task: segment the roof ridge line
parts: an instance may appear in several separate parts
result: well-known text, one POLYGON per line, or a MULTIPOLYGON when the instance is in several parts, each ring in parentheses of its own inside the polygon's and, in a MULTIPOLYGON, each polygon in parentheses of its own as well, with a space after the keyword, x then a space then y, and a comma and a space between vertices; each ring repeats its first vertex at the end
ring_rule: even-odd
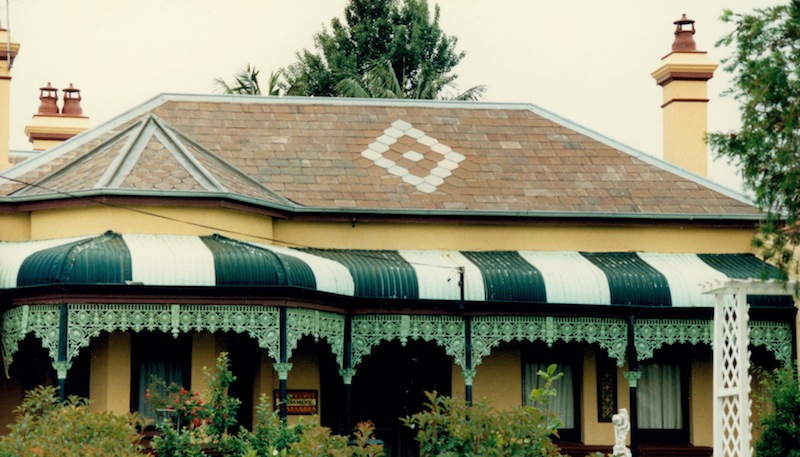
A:
POLYGON ((151 113, 151 119, 166 136, 175 148, 169 148, 172 155, 184 168, 187 172, 209 191, 228 192, 228 189, 214 177, 213 173, 200 163, 194 155, 188 151, 182 141, 175 136, 176 130, 173 126, 156 115, 151 113))
MULTIPOLYGON (((8 196, 23 196, 29 193, 29 189, 41 187, 45 187, 45 184, 59 177, 75 166, 79 165, 93 157, 106 151, 115 144, 118 140, 127 135, 130 135, 132 131, 140 127, 141 120, 137 122, 119 132, 88 151, 82 156, 76 159, 63 164, 61 167, 50 172, 40 179, 34 180, 21 189, 12 193, 8 196)), ((42 165, 49 163, 45 161, 42 165)), ((55 159, 60 157, 53 157, 55 159)))
MULTIPOLYGON (((162 119, 157 118, 172 130, 171 132, 180 137, 185 142, 190 144, 201 153, 207 156, 220 166, 228 171, 237 175, 237 177, 245 181, 249 184, 269 194, 284 204, 291 206, 298 206, 296 203, 266 186, 240 170, 207 148, 199 142, 190 137, 178 129, 162 119)), ((223 189, 225 188, 220 184, 223 189)))
POLYGON ((126 143, 98 181, 95 184, 94 188, 99 189, 108 187, 115 183, 116 187, 125 178, 122 175, 124 169, 130 170, 141 155, 142 147, 138 146, 141 140, 145 134, 145 130, 149 123, 152 115, 148 114, 135 124, 136 128, 131 134, 126 143))
POLYGON ((72 151, 76 148, 89 142, 105 134, 110 130, 149 112, 155 107, 164 103, 165 98, 160 94, 110 119, 75 136, 62 143, 31 158, 14 165, 0 173, 0 177, 17 178, 72 151))

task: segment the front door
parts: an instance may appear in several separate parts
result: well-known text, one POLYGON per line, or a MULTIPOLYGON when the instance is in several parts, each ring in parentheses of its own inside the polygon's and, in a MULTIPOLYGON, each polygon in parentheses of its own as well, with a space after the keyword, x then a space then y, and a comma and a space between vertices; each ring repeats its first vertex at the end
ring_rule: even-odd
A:
POLYGON ((424 392, 434 390, 444 395, 451 395, 451 382, 452 358, 446 355, 443 349, 434 343, 418 341, 409 341, 404 347, 397 341, 383 343, 374 349, 357 368, 357 373, 353 380, 352 389, 352 407, 354 423, 369 420, 375 424, 377 438, 384 442, 387 457, 412 457, 418 455, 418 447, 414 439, 414 432, 403 425, 398 419, 414 414, 423 410, 426 399, 424 392))

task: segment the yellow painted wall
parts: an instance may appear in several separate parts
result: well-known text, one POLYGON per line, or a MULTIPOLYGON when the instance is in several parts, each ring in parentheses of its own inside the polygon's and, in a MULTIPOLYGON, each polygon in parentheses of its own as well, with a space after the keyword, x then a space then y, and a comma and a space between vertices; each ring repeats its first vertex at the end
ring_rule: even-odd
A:
MULTIPOLYGON (((7 58, 4 60, 0 60, 0 171, 4 170, 10 166, 9 159, 9 140, 10 118, 10 96, 11 74, 11 65, 7 58)), ((10 47, 12 62, 19 50, 20 44, 12 41, 7 29, 0 29, 0 47, 5 51, 10 47)))
POLYGON ((613 425, 610 423, 602 423, 598 421, 598 397, 597 374, 597 349, 594 347, 587 347, 583 357, 583 374, 581 388, 581 419, 582 441, 586 444, 607 444, 613 441, 613 425))
POLYGON ((130 412, 131 384, 131 335, 127 332, 114 332, 109 334, 105 333, 92 341, 91 349, 90 374, 90 397, 94 409, 98 411, 106 411, 121 414, 130 412))
POLYGON ((205 373, 213 374, 216 363, 216 359, 220 352, 225 350, 224 345, 216 338, 214 334, 207 332, 194 332, 192 336, 191 375, 191 390, 199 393, 207 398, 208 392, 208 378, 205 373))
MULTIPOLYGON (((522 371, 520 347, 516 344, 505 344, 493 349, 491 355, 483 358, 481 364, 477 366, 477 371, 473 383, 473 400, 486 399, 491 400, 492 406, 498 410, 508 410, 522 404, 522 371)), ((453 375, 454 393, 456 384, 461 384, 460 389, 463 393, 463 378, 459 369, 458 376, 453 375)))
POLYGON ((31 239, 35 240, 84 235, 92 235, 111 230, 121 233, 168 234, 179 235, 206 235, 217 233, 234 238, 257 241, 268 240, 272 238, 271 218, 251 213, 222 208, 170 208, 155 206, 132 206, 133 211, 120 208, 104 206, 103 207, 69 208, 32 212, 30 225, 31 239), (141 211, 168 217, 169 219, 142 214, 141 211))
POLYGON ((274 236, 277 241, 324 248, 401 249, 507 250, 572 250, 597 251, 700 252, 704 253, 751 252, 750 242, 755 230, 737 229, 703 229, 674 227, 662 228, 638 227, 592 227, 480 225, 358 223, 353 228, 351 223, 310 223, 276 220, 274 224, 274 236))
POLYGON ((31 239, 31 224, 30 213, 25 212, 19 213, 14 213, 4 212, 0 214, 0 241, 11 241, 15 242, 22 241, 26 241, 31 239))
POLYGON ((663 156, 665 160, 702 176, 708 176, 708 150, 704 137, 707 131, 707 104, 700 102, 675 102, 663 107, 663 156))
POLYGON ((714 408, 713 393, 713 362, 711 358, 696 353, 692 358, 691 370, 690 393, 690 440, 693 445, 700 446, 713 446, 713 412, 714 408))
MULTIPOLYGON (((318 353, 312 349, 305 349, 301 347, 295 350, 292 354, 290 361, 293 365, 292 369, 288 372, 287 385, 287 389, 306 390, 317 390, 318 394, 318 410, 317 419, 322 415, 322 394, 320 390, 320 367, 318 353)), ((277 387, 280 383, 276 372, 273 378, 273 385, 277 387)), ((289 415, 290 421, 293 422, 304 416, 297 416, 289 415)), ((318 351, 323 349, 318 346, 313 347, 318 351)))
POLYGON ((263 349, 260 353, 260 359, 258 362, 258 370, 256 370, 254 377, 254 400, 253 416, 255 419, 256 409, 260 398, 265 397, 272 405, 274 400, 273 395, 274 390, 278 388, 277 375, 273 367, 274 362, 263 349))
POLYGON ((125 233, 192 235, 206 235, 217 233, 234 238, 269 243, 274 239, 275 243, 326 248, 359 249, 443 249, 466 250, 549 250, 683 252, 723 253, 728 252, 753 252, 750 243, 755 229, 694 228, 686 227, 612 227, 525 225, 457 225, 441 223, 356 223, 354 228, 350 222, 305 222, 278 220, 256 214, 221 208, 171 208, 152 206, 134 206, 133 210, 159 214, 175 220, 170 220, 112 207, 68 208, 28 213, 7 213, 0 215, 0 241, 22 241, 97 234, 110 230, 125 233), (188 221, 201 226, 174 221, 188 221))

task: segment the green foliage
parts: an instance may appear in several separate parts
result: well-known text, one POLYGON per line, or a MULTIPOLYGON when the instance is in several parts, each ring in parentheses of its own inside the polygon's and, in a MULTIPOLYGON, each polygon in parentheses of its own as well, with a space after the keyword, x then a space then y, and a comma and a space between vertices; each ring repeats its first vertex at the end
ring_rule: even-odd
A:
POLYGON ((27 393, 21 405, 14 410, 18 415, 15 423, 10 426, 10 434, 0 437, 0 457, 27 457, 38 456, 51 457, 70 456, 101 457, 110 456, 133 457, 141 456, 139 443, 140 437, 137 428, 142 422, 139 416, 134 414, 118 415, 93 411, 86 400, 78 397, 71 397, 62 402, 57 399, 57 388, 49 386, 37 388, 27 393))
POLYGON ((547 410, 546 406, 554 394, 552 382, 562 374, 555 374, 556 366, 551 365, 546 372, 538 372, 546 381, 544 388, 534 390, 530 395, 531 406, 520 406, 511 411, 497 412, 486 402, 477 402, 470 407, 463 400, 440 396, 435 393, 428 393, 427 410, 403 419, 405 425, 417 431, 416 439, 420 445, 420 456, 458 457, 467 456, 523 456, 556 457, 561 455, 551 438, 556 435, 560 424, 555 415, 547 410))
MULTIPOLYGON (((248 95, 261 95, 262 93, 258 78, 260 71, 253 66, 248 64, 234 75, 234 82, 230 85, 222 78, 214 78, 214 84, 218 92, 225 94, 248 95)), ((278 85, 280 77, 280 73, 270 73, 267 95, 275 96, 279 95, 279 90, 278 85)))
POLYGON ((262 396, 256 410, 256 419, 252 431, 237 426, 237 412, 242 402, 229 395, 229 389, 236 378, 231 371, 227 353, 221 353, 217 359, 213 375, 206 371, 210 396, 207 402, 198 394, 176 385, 166 386, 163 381, 156 382, 148 392, 151 403, 165 414, 164 420, 156 425, 161 434, 153 439, 153 450, 156 456, 173 457, 198 457, 208 455, 239 457, 270 457, 274 456, 293 457, 379 457, 383 455, 382 447, 367 441, 373 433, 373 427, 370 423, 359 424, 354 441, 349 443, 346 437, 331 434, 330 429, 311 422, 300 421, 290 426, 279 419, 278 411, 271 411, 269 399, 262 396))
POLYGON ((772 376, 763 377, 762 384, 772 406, 772 411, 761 412, 761 435, 755 446, 756 455, 760 457, 800 457, 800 393, 797 376, 794 370, 788 369, 775 370, 772 376))
MULTIPOLYGON (((440 9, 436 5, 432 17, 426 0, 350 0, 344 11, 344 21, 334 17, 329 30, 325 28, 314 36, 314 51, 304 49, 296 54, 296 62, 270 75, 269 95, 328 96, 386 98, 449 99, 472 100, 481 98, 486 89, 480 85, 457 94, 455 82, 457 75, 452 71, 466 53, 456 51, 457 38, 444 33, 439 26, 440 9)), ((258 80, 258 70, 248 65, 234 76, 234 83, 229 85, 223 78, 215 78, 216 89, 222 93, 258 95, 262 93, 258 80)))
POLYGON ((452 88, 457 77, 452 71, 466 53, 455 51, 457 38, 444 33, 439 26, 440 9, 437 5, 431 18, 427 0, 351 0, 345 10, 345 23, 334 17, 331 23, 331 32, 325 29, 314 36, 316 52, 305 50, 297 54, 297 61, 285 70, 286 81, 283 87, 288 95, 376 97, 381 98, 476 98, 483 93, 484 87, 473 88, 463 94, 451 95, 443 93, 445 89, 452 88))
POLYGON ((727 10, 720 20, 734 26, 734 30, 719 41, 716 46, 734 45, 735 52, 724 61, 726 70, 732 74, 733 85, 726 93, 740 102, 742 126, 738 132, 708 134, 708 142, 719 155, 741 166, 746 187, 754 192, 756 204, 768 214, 768 218, 754 244, 761 249, 764 256, 786 272, 798 273, 798 263, 793 261, 792 250, 799 240, 798 219, 800 212, 800 194, 798 188, 800 174, 800 0, 792 0, 789 4, 754 10, 753 14, 739 15, 727 10))

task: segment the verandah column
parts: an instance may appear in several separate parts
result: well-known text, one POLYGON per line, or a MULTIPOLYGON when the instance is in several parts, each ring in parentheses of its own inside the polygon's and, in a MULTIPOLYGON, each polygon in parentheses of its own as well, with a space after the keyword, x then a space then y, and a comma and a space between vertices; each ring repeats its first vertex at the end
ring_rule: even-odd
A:
POLYGON ((344 433, 349 435, 352 431, 351 403, 352 401, 352 380, 356 372, 352 365, 352 317, 348 313, 345 318, 343 357, 343 367, 339 372, 343 379, 344 387, 344 396, 343 400, 344 412, 344 433))
MULTIPOLYGON (((470 315, 463 316, 464 324, 464 365, 462 368, 462 374, 465 384, 465 400, 470 407, 473 403, 473 382, 476 371, 473 366, 472 357, 472 320, 470 315)), ((460 295, 459 310, 463 312, 465 309, 465 267, 459 266, 457 270, 459 275, 459 283, 460 295)))
POLYGON ((638 356, 635 341, 635 317, 631 315, 628 319, 628 340, 627 351, 628 371, 623 374, 629 385, 630 409, 629 413, 630 427, 630 448, 632 457, 638 457, 638 408, 637 391, 638 381, 642 375, 638 370, 638 356))
POLYGON ((57 360, 52 364, 57 374, 59 393, 59 397, 62 402, 66 399, 66 384, 67 372, 72 363, 67 360, 67 350, 69 331, 69 309, 67 303, 60 303, 59 309, 58 343, 57 360))
POLYGON ((285 423, 287 419, 287 386, 288 372, 292 369, 292 364, 288 362, 287 335, 287 309, 284 305, 279 308, 279 362, 274 364, 274 368, 278 374, 279 380, 279 418, 285 423))

